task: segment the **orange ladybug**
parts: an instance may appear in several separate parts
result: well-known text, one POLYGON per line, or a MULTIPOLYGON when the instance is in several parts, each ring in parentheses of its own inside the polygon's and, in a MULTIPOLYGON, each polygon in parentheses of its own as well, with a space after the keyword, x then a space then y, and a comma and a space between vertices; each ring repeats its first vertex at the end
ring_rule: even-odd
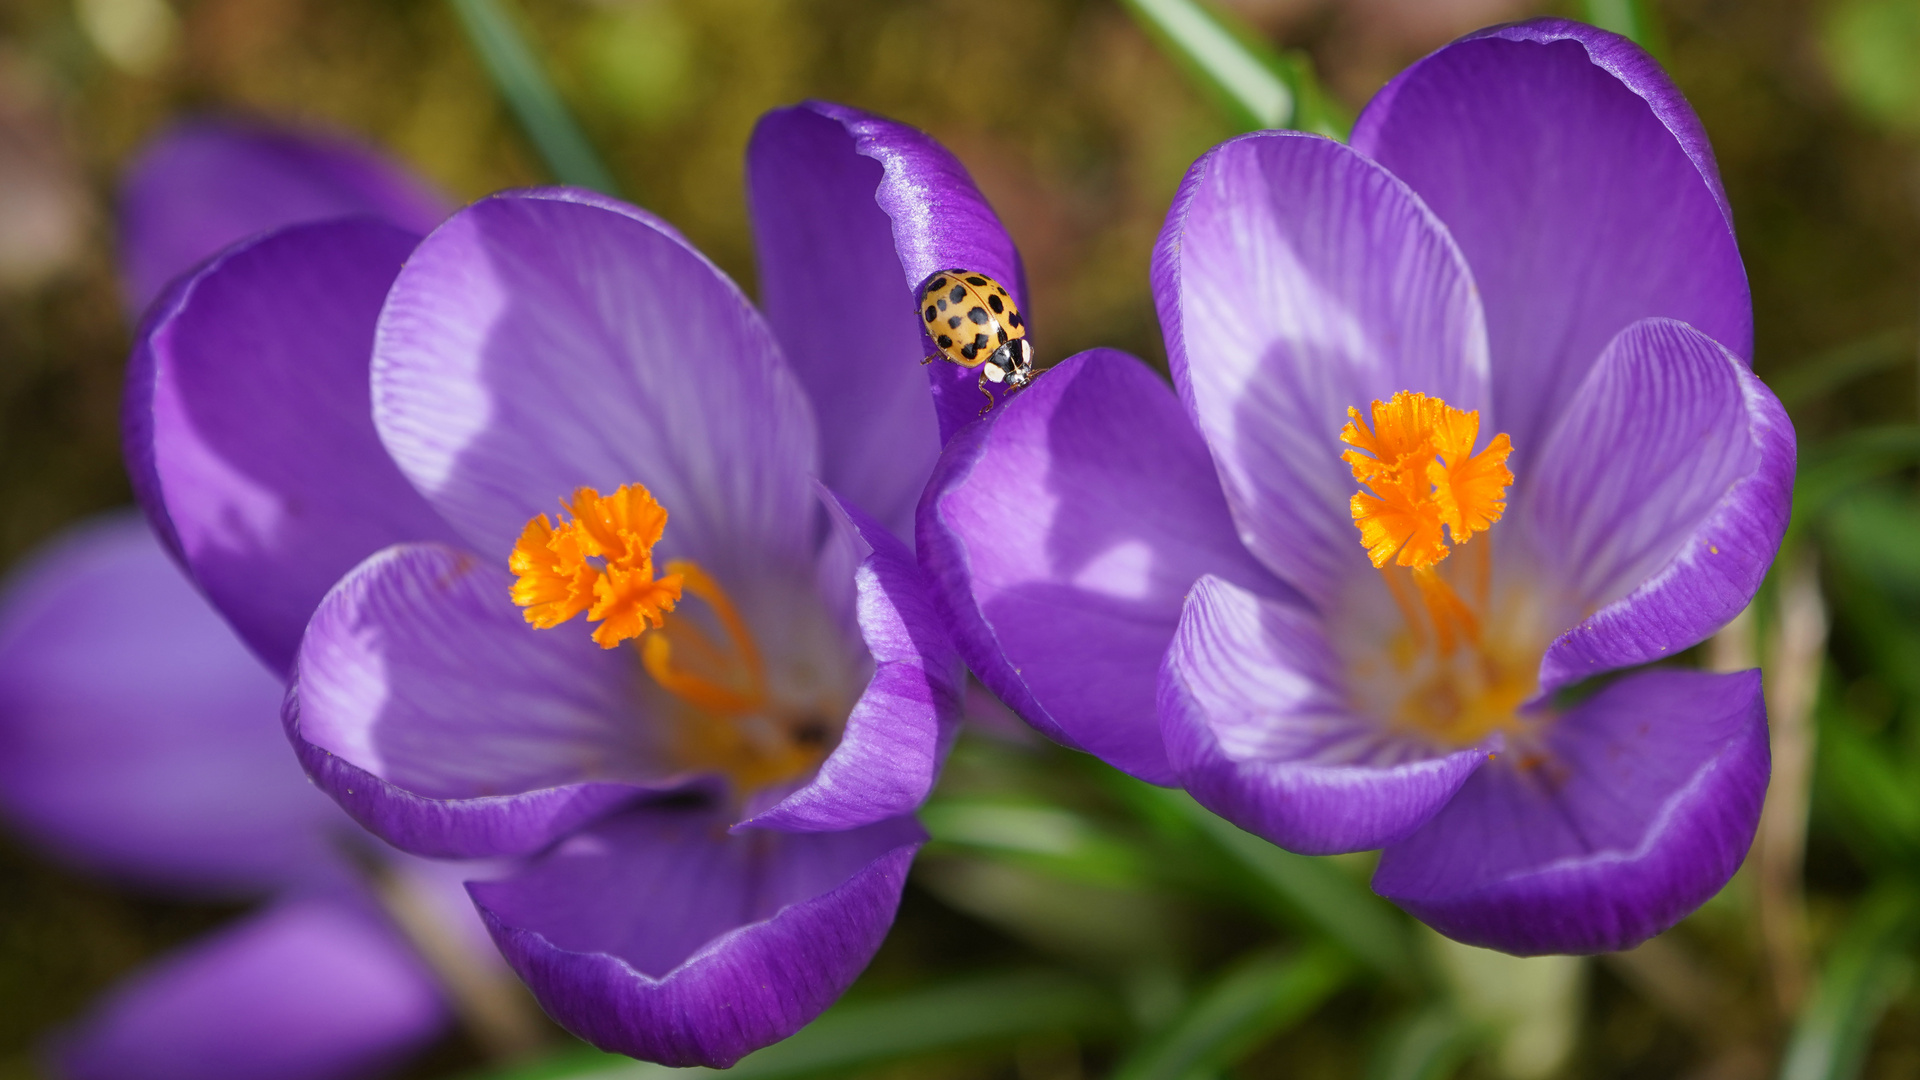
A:
POLYGON ((926 331, 941 352, 923 360, 923 364, 942 358, 968 369, 982 368, 979 387, 989 400, 981 415, 991 409, 994 400, 986 384, 1007 382, 1013 392, 1025 387, 1035 379, 1032 348, 1024 320, 1006 289, 987 275, 962 269, 948 269, 935 273, 921 292, 921 313, 926 331))

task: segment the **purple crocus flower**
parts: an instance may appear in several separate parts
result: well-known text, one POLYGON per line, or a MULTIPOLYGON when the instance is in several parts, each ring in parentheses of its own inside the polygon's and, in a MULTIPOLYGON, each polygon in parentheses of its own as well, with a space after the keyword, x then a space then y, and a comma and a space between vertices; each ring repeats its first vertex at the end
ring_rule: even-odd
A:
MULTIPOLYGON (((296 676, 285 725, 310 776, 373 833, 406 850, 434 857, 515 857, 515 870, 469 888, 500 949, 554 1018, 595 1045, 672 1064, 724 1064, 798 1029, 846 988, 884 938, 922 832, 910 815, 930 789, 958 717, 959 667, 901 539, 940 440, 925 387, 913 290, 929 257, 1018 277, 1004 233, 951 156, 918 132, 837 106, 809 105, 769 115, 756 134, 749 165, 767 317, 669 225, 621 202, 566 188, 502 193, 463 209, 423 240, 377 221, 339 220, 288 228, 233 247, 175 285, 155 306, 135 355, 129 404, 130 462, 145 507, 205 592, 261 656, 296 676)), ((936 367, 936 402, 954 376, 936 367)))
POLYGON ((1074 357, 947 447, 919 511, 919 544, 962 654, 982 680, 1039 730, 1151 782, 1183 785, 1206 807, 1285 848, 1309 854, 1384 848, 1373 887, 1453 938, 1521 954, 1624 949, 1673 924, 1724 885, 1751 843, 1769 771, 1760 678, 1659 666, 1569 692, 1587 679, 1661 660, 1704 640, 1751 599, 1783 535, 1794 463, 1793 432, 1778 402, 1750 373, 1751 307, 1726 200, 1698 120, 1655 63, 1625 39, 1551 18, 1479 32, 1438 51, 1395 78, 1361 115, 1350 146, 1294 132, 1261 132, 1222 143, 1192 166, 1156 247, 1152 276, 1178 397, 1133 358, 1097 352, 1074 357))
MULTIPOLYGON (((267 906, 135 972, 57 1038, 50 1052, 52 1070, 69 1079, 162 1080, 216 1075, 254 1080, 333 1080, 377 1074, 439 1036, 452 1022, 451 1006, 438 978, 381 909, 343 857, 358 830, 304 780, 275 722, 285 691, 283 678, 261 665, 193 588, 140 520, 112 517, 76 528, 15 572, 0 603, 0 800, 10 823, 54 857, 144 889, 203 898, 267 899, 267 906)), ((401 207, 417 219, 445 214, 403 170, 333 137, 288 131, 253 122, 204 120, 163 133, 143 154, 122 185, 124 271, 132 293, 148 292, 240 236, 327 209, 378 214, 392 208, 362 193, 415 192, 401 207), (244 200, 220 186, 237 175, 249 178, 244 200)), ((441 930, 481 966, 501 967, 482 929, 449 871, 386 849, 361 854, 384 864, 395 888, 442 913, 441 930)))

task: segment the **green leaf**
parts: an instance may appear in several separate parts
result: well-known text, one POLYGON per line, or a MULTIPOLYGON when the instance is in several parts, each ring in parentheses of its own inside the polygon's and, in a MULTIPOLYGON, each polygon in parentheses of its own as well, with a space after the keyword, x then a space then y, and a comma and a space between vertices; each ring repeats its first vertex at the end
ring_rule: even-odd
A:
POLYGON ((1296 53, 1280 54, 1237 18, 1197 0, 1121 0, 1139 24, 1216 99, 1244 130, 1283 128, 1312 131, 1343 140, 1352 122, 1318 85, 1306 56, 1296 53))
POLYGON ((1141 797, 1156 801, 1234 861, 1262 891, 1266 908, 1292 921, 1303 921, 1325 934, 1356 959, 1397 981, 1418 980, 1423 970, 1407 937, 1404 921, 1397 911, 1329 859, 1293 854, 1243 830, 1201 806, 1184 792, 1140 784, 1141 797))
POLYGON ((1781 1065, 1780 1080, 1845 1080, 1857 1076, 1882 1015, 1910 973, 1911 963, 1906 953, 1914 933, 1917 896, 1909 886, 1883 886, 1865 900, 1829 954, 1816 987, 1799 1014, 1781 1065))
POLYGON ((1584 18, 1588 23, 1627 37, 1657 57, 1663 52, 1661 36, 1644 0, 1584 0, 1584 18))
POLYGON ((618 185, 565 105, 506 6, 511 0, 451 0, 452 6, 496 88, 557 181, 619 197, 618 185))
POLYGON ((857 1068, 938 1051, 1013 1040, 1026 1035, 1063 1031, 1105 1033, 1122 1024, 1121 1008, 1111 994, 1086 981, 1051 972, 1035 971, 980 977, 870 1000, 839 1003, 793 1037, 749 1055, 729 1070, 671 1069, 614 1055, 583 1053, 558 1061, 486 1075, 486 1080, 665 1080, 669 1078, 725 1077, 729 1080, 777 1080, 814 1076, 838 1076, 857 1068))
POLYGON ((1169 1024, 1125 1059, 1112 1074, 1113 1080, 1181 1080, 1222 1070, 1262 1042, 1305 1018, 1352 975, 1352 962, 1338 951, 1322 943, 1292 957, 1269 954, 1257 955, 1242 962, 1201 994, 1169 1024))
POLYGON ((1802 449, 1794 488, 1792 516, 1787 544, 1795 542, 1805 529, 1825 515, 1839 497, 1863 484, 1920 463, 1920 425, 1900 424, 1854 430, 1820 444, 1802 449))

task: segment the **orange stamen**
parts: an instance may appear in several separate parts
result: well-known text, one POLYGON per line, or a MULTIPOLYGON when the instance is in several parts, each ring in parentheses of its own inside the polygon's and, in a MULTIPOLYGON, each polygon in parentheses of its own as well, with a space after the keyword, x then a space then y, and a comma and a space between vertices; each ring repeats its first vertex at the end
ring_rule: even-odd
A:
POLYGON ((726 592, 698 565, 689 561, 674 561, 667 569, 683 580, 685 590, 707 602, 735 647, 732 657, 725 656, 694 624, 673 616, 666 632, 649 634, 641 646, 642 662, 649 675, 663 688, 708 713, 738 715, 764 708, 767 698, 765 670, 755 640, 726 592), (701 666, 734 668, 709 674, 674 665, 674 638, 693 645, 696 660, 701 666))
POLYGON ((1402 390, 1386 402, 1375 400, 1371 406, 1371 427, 1353 407, 1340 439, 1352 448, 1341 456, 1364 489, 1351 496, 1350 510, 1373 565, 1384 568, 1389 562, 1418 570, 1428 569, 1448 557, 1450 543, 1461 544, 1498 521, 1506 509, 1505 492, 1514 477, 1504 463, 1512 448, 1506 434, 1496 435, 1479 455, 1471 452, 1479 427, 1478 413, 1454 408, 1438 398, 1402 390))
POLYGON ((562 503, 573 515, 554 524, 543 513, 529 521, 510 558, 509 569, 518 576, 510 594, 531 625, 544 629, 559 625, 586 610, 590 621, 601 623, 592 633, 593 641, 608 649, 662 625, 681 597, 683 578, 678 572, 655 578, 651 552, 663 534, 668 514, 643 485, 626 485, 607 497, 588 487, 576 490, 570 503, 562 503))

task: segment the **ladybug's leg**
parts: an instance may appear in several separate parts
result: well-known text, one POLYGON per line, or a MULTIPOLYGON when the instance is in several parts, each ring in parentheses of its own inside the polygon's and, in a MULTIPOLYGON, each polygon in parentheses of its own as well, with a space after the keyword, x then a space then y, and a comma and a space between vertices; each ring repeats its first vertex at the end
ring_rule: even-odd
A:
POLYGON ((931 363, 935 360, 941 358, 939 353, 925 357, 921 362, 923 366, 931 363))
POLYGON ((993 396, 987 385, 988 379, 987 375, 983 373, 978 382, 979 389, 987 399, 987 403, 980 411, 979 415, 984 416, 994 407, 995 401, 993 396))

